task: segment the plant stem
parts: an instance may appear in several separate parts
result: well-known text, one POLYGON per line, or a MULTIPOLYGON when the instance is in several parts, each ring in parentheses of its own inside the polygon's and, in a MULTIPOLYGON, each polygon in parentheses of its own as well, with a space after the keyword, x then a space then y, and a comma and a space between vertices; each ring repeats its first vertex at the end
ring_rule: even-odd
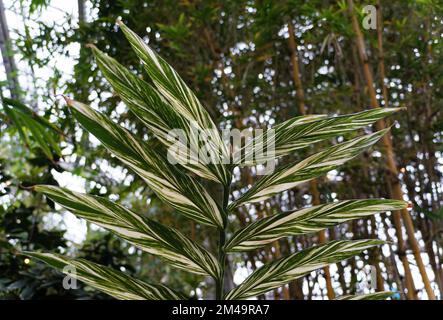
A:
POLYGON ((220 277, 219 279, 216 279, 216 300, 221 300, 223 296, 224 292, 223 287, 224 283, 225 255, 223 248, 225 241, 225 230, 220 228, 219 233, 218 254, 218 259, 221 270, 220 277))
POLYGON ((219 300, 223 299, 224 293, 224 276, 225 270, 226 256, 223 248, 225 243, 226 237, 226 228, 228 219, 227 218, 227 208, 229 199, 230 189, 230 185, 224 186, 223 193, 223 198, 222 209, 225 215, 224 227, 219 229, 218 252, 218 261, 221 269, 220 278, 216 280, 216 299, 219 300))

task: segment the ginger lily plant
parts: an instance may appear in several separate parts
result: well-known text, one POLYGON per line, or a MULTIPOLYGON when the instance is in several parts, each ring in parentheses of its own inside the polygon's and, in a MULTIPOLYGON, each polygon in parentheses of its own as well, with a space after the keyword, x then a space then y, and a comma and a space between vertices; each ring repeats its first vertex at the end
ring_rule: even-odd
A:
MULTIPOLYGON (((236 151, 228 148, 208 113, 174 69, 123 23, 119 22, 120 26, 135 52, 141 60, 151 82, 142 80, 113 59, 92 46, 100 70, 126 105, 155 137, 157 147, 153 148, 150 142, 144 141, 103 114, 82 103, 66 98, 73 115, 82 126, 99 140, 114 155, 143 179, 159 198, 174 208, 177 212, 198 223, 213 227, 218 236, 218 252, 213 253, 203 246, 192 241, 180 231, 143 216, 107 199, 79 193, 55 186, 38 185, 33 189, 44 194, 74 214, 106 229, 146 252, 160 257, 174 267, 215 279, 216 299, 243 299, 260 295, 320 268, 349 258, 383 242, 378 240, 349 240, 333 241, 303 250, 264 265, 253 272, 239 285, 229 292, 224 292, 223 280, 227 255, 258 248, 284 237, 316 232, 351 219, 363 218, 376 213, 401 209, 407 205, 403 201, 379 199, 341 201, 272 215, 255 221, 231 235, 227 233, 228 215, 239 206, 266 200, 272 196, 327 173, 353 158, 374 144, 385 134, 386 129, 331 146, 297 163, 279 167, 272 173, 261 178, 238 198, 230 202, 230 187, 233 167, 244 162, 259 145, 263 149, 262 137, 256 137, 246 146, 236 151), (168 136, 173 129, 181 129, 187 138, 182 147, 196 151, 204 142, 212 161, 189 161, 189 153, 174 153, 178 164, 169 163, 167 149, 178 144, 168 136), (201 184, 202 179, 222 186, 224 193, 221 201, 216 201, 201 184), (195 130, 212 130, 209 143, 194 136, 195 130)), ((397 111, 399 109, 379 108, 354 114, 332 117, 314 115, 293 118, 273 128, 275 157, 282 157, 312 144, 363 128, 397 111)), ((80 259, 76 260, 49 253, 25 252, 24 254, 37 258, 60 270, 68 265, 76 268, 75 277, 93 287, 119 299, 187 299, 186 294, 173 290, 162 284, 147 283, 131 277, 122 272, 80 259)), ((382 292, 355 299, 386 297, 382 292)), ((257 161, 251 160, 246 165, 256 165, 257 161)))

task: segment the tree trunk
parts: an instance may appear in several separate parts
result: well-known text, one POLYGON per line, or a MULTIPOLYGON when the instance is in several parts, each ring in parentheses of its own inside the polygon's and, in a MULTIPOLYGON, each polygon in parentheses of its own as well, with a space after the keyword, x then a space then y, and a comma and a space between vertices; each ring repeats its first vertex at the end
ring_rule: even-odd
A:
POLYGON ((78 9, 79 25, 85 22, 85 18, 86 14, 85 9, 85 5, 84 0, 78 0, 78 9))
MULTIPOLYGON (((415 232, 412 219, 407 210, 404 209, 399 212, 394 213, 394 218, 397 229, 400 240, 401 220, 403 220, 407 234, 409 243, 411 247, 425 287, 429 299, 435 300, 435 295, 432 288, 422 259, 419 245, 415 237, 415 232)), ((378 108, 379 106, 376 96, 372 74, 370 70, 363 35, 354 12, 353 0, 348 0, 348 7, 351 18, 360 59, 362 64, 364 76, 366 81, 372 108, 378 108)), ((386 175, 387 183, 392 186, 392 196, 396 199, 403 200, 403 194, 398 176, 398 169, 395 160, 395 156, 391 140, 391 134, 388 132, 383 138, 383 142, 386 152, 389 175, 386 175)), ((386 122, 380 119, 376 125, 378 130, 386 128, 386 122)))
MULTIPOLYGON (((288 24, 289 39, 288 39, 291 56, 291 62, 293 70, 292 74, 295 87, 296 91, 296 96, 297 100, 298 110, 301 115, 306 115, 305 97, 301 79, 300 74, 298 60, 297 47, 294 34, 294 29, 291 21, 288 24)), ((333 289, 332 284, 329 267, 328 266, 323 268, 324 273, 326 282, 327 292, 328 299, 332 300, 336 297, 333 289)), ((320 195, 318 189, 316 180, 310 180, 310 188, 313 199, 312 204, 315 205, 320 205, 320 195)), ((320 231, 318 236, 320 244, 326 242, 325 230, 320 231)))
POLYGON ((19 98, 19 86, 17 74, 17 69, 12 51, 10 40, 9 31, 6 19, 5 11, 3 3, 3 0, 0 0, 0 49, 2 56, 6 74, 8 84, 8 88, 10 91, 10 95, 13 100, 19 98))

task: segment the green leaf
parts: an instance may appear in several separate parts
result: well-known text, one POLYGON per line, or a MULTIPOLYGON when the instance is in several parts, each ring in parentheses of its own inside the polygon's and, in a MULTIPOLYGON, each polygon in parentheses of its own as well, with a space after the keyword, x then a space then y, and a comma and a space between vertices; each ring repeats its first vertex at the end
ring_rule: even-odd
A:
POLYGON ((55 141, 50 133, 45 131, 44 127, 30 118, 24 115, 20 116, 24 124, 26 129, 30 131, 34 140, 43 152, 47 158, 53 160, 53 156, 52 151, 53 150, 59 155, 61 155, 61 151, 59 147, 55 141))
POLYGON ((434 212, 432 212, 420 206, 416 203, 414 203, 414 207, 417 211, 422 213, 431 219, 438 220, 443 220, 443 208, 440 208, 438 209, 434 212))
POLYGON ((125 300, 177 300, 186 299, 185 296, 163 285, 147 283, 131 277, 124 273, 104 266, 81 259, 70 259, 57 254, 30 252, 22 252, 22 254, 39 259, 58 270, 95 288, 118 299, 125 300), (76 272, 68 272, 63 270, 66 266, 70 266, 76 272))
POLYGON ((326 244, 313 247, 303 250, 286 257, 274 261, 267 264, 253 272, 244 282, 229 292, 226 298, 227 300, 240 299, 244 299, 262 294, 303 276, 313 271, 333 263, 336 263, 349 258, 358 254, 362 251, 385 242, 378 240, 356 240, 352 241, 346 240, 341 241, 332 241, 326 244))
POLYGON ((236 232, 226 245, 224 250, 229 252, 250 250, 263 247, 263 246, 283 237, 292 236, 316 232, 333 226, 348 220, 361 218, 381 212, 400 210, 407 206, 407 202, 398 200, 372 199, 366 199, 364 200, 350 200, 321 205, 294 211, 278 214, 259 220, 236 232))
POLYGON ((24 143, 31 148, 37 146, 45 155, 48 159, 53 160, 53 153, 61 157, 61 150, 55 138, 54 132, 61 132, 56 127, 44 118, 40 116, 24 105, 17 101, 6 98, 4 98, 5 103, 4 106, 4 110, 7 115, 15 125, 24 143), (33 139, 29 139, 31 135, 33 139))
POLYGON ((17 116, 16 112, 12 109, 5 105, 4 104, 4 109, 5 113, 10 120, 14 123, 17 130, 21 139, 22 139, 24 144, 29 147, 31 143, 30 142, 28 135, 23 129, 25 126, 23 122, 20 117, 17 116))
POLYGON ((125 164, 140 176, 157 195, 162 200, 170 205, 186 216, 198 222, 213 226, 223 226, 223 218, 219 207, 209 194, 196 180, 191 178, 169 163, 167 159, 150 146, 134 137, 129 131, 114 122, 106 116, 81 103, 67 99, 68 105, 72 107, 73 114, 83 127, 101 141, 106 148, 125 164))
POLYGON ((343 143, 335 145, 315 154, 296 164, 289 164, 278 169, 273 173, 262 178, 259 181, 237 200, 230 204, 229 208, 232 209, 244 203, 252 203, 265 200, 280 192, 290 189, 300 184, 327 173, 352 159, 360 153, 377 142, 389 129, 384 129, 369 135, 362 136, 343 143))
POLYGON ((31 118, 32 118, 37 122, 53 131, 58 134, 62 134, 62 132, 57 126, 50 122, 45 118, 40 116, 35 112, 31 109, 19 101, 4 97, 3 98, 3 102, 11 107, 16 111, 26 115, 31 118))
POLYGON ((203 248, 190 240, 177 230, 163 225, 151 219, 146 218, 129 210, 122 206, 104 198, 73 192, 66 189, 53 186, 47 186, 39 185, 34 187, 35 190, 43 193, 56 202, 79 217, 87 220, 113 232, 130 243, 151 254, 159 256, 175 267, 194 273, 204 275, 208 275, 218 278, 221 272, 217 260, 208 252, 203 248))
POLYGON ((337 136, 360 129, 373 123, 402 109, 400 108, 376 108, 357 113, 332 117, 327 117, 323 115, 311 115, 296 117, 277 125, 270 131, 266 131, 250 141, 242 148, 236 151, 233 156, 235 163, 242 165, 247 159, 252 161, 245 164, 252 165, 258 163, 263 163, 279 157, 287 155, 296 150, 307 147, 315 143, 337 136), (259 149, 265 151, 272 147, 275 150, 273 154, 268 154, 264 152, 258 152, 259 149), (274 134, 273 140, 268 138, 270 132, 274 134), (269 146, 268 142, 274 144, 269 146))
POLYGON ((166 99, 176 112, 182 116, 196 127, 202 130, 210 130, 211 132, 209 145, 212 153, 219 156, 219 165, 215 166, 216 171, 215 174, 222 184, 227 185, 231 182, 231 177, 225 166, 221 165, 225 159, 229 159, 227 149, 216 127, 205 108, 201 104, 195 95, 171 66, 159 56, 136 34, 120 21, 118 22, 126 37, 137 55, 143 62, 147 73, 162 96, 166 99))
POLYGON ((366 294, 356 295, 348 295, 339 297, 334 300, 384 300, 390 297, 394 294, 393 292, 385 291, 381 292, 378 292, 366 294))
MULTIPOLYGON (((208 143, 211 137, 204 139, 200 138, 202 128, 194 126, 176 110, 149 84, 141 79, 118 63, 116 60, 111 58, 93 46, 93 51, 95 55, 99 68, 126 105, 167 148, 174 147, 183 152, 171 153, 178 163, 187 169, 203 178, 222 183, 226 183, 231 180, 222 181, 227 177, 220 179, 221 173, 225 168, 218 168, 223 165, 220 160, 220 154, 208 152, 212 150, 217 150, 217 146, 207 149, 208 143), (182 130, 185 139, 171 139, 171 132, 178 129, 182 130), (202 154, 198 152, 204 148, 207 152, 209 161, 201 161, 202 154)), ((218 136, 218 132, 214 132, 214 136, 218 136)))

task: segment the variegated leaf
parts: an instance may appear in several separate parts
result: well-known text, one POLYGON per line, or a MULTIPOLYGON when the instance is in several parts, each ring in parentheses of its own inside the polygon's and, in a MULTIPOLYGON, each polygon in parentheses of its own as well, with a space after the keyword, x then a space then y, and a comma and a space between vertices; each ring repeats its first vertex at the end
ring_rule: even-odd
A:
POLYGON ((146 181, 149 186, 164 202, 168 203, 182 213, 195 221, 212 226, 223 226, 224 222, 221 211, 216 203, 205 189, 195 180, 185 174, 173 165, 169 164, 168 160, 154 149, 136 138, 127 130, 114 122, 106 116, 94 110, 88 106, 67 98, 68 105, 72 107, 75 118, 110 151, 119 159, 146 181))
POLYGON ((177 162, 187 169, 203 178, 223 183, 218 176, 220 161, 218 153, 210 153, 211 149, 207 149, 208 161, 202 161, 202 154, 198 152, 207 146, 205 145, 211 137, 207 139, 201 139, 200 135, 205 134, 201 132, 200 128, 193 125, 194 123, 187 120, 176 110, 149 84, 135 75, 120 64, 114 59, 92 46, 99 67, 103 74, 113 87, 116 92, 128 107, 166 147, 173 147, 177 152, 172 152, 170 155, 175 158, 177 162), (181 130, 184 139, 170 139, 174 137, 173 130, 181 130))
POLYGON ((333 241, 326 244, 309 248, 272 262, 267 264, 253 272, 246 280, 237 287, 230 291, 226 297, 227 300, 240 299, 244 299, 262 294, 305 275, 313 271, 333 263, 336 263, 354 256, 367 249, 385 242, 377 240, 356 240, 354 241, 344 240, 342 241, 333 241))
POLYGON ((374 144, 386 133, 388 129, 384 129, 369 135, 362 136, 343 143, 337 144, 315 154, 296 164, 289 164, 278 169, 273 173, 262 178, 259 181, 237 200, 230 204, 230 209, 245 203, 252 203, 265 200, 274 195, 281 192, 292 188, 300 184, 322 175, 336 168, 355 157, 360 153, 374 144))
POLYGON ((386 300, 386 299, 391 297, 395 293, 387 291, 382 291, 384 292, 378 292, 366 294, 356 295, 348 295, 339 297, 334 300, 386 300))
POLYGON ((151 254, 159 256, 164 259, 170 264, 186 271, 203 275, 208 275, 218 278, 221 272, 217 260, 208 252, 203 248, 190 240, 177 230, 163 225, 133 212, 120 205, 101 197, 97 197, 80 193, 70 191, 66 189, 53 186, 48 186, 38 185, 33 188, 39 192, 43 193, 56 202, 79 217, 87 220, 113 232, 118 236, 126 240, 130 243, 151 254))
POLYGON ((80 280, 88 285, 120 300, 182 300, 187 298, 185 296, 161 284, 150 284, 134 278, 120 271, 81 259, 72 259, 56 254, 29 252, 23 252, 22 254, 39 259, 58 270, 67 274, 71 277, 80 280), (69 271, 64 271, 65 266, 70 266, 69 271))
POLYGON ((228 151, 216 127, 205 108, 201 104, 195 95, 185 83, 174 69, 163 59, 158 55, 136 34, 120 21, 118 21, 121 28, 135 52, 144 64, 147 73, 160 93, 169 103, 176 112, 184 117, 193 126, 204 132, 210 131, 207 138, 207 145, 211 155, 217 155, 219 158, 214 168, 215 170, 214 174, 222 184, 227 185, 231 182, 231 176, 226 168, 223 164, 229 157, 228 151))
POLYGON ((376 213, 403 209, 408 204, 404 201, 385 199, 367 199, 363 200, 350 200, 321 205, 294 211, 278 214, 259 220, 236 232, 226 245, 224 250, 229 252, 250 250, 262 247, 267 244, 284 237, 304 234, 316 232, 333 226, 352 219, 362 218, 376 213))
POLYGON ((262 163, 289 154, 295 150, 307 147, 315 143, 340 135, 360 129, 371 124, 402 109, 400 108, 376 108, 357 113, 332 117, 328 117, 324 115, 311 115, 296 117, 277 125, 273 129, 273 139, 269 139, 270 147, 268 144, 268 136, 271 131, 266 131, 248 142, 242 149, 238 150, 234 153, 233 158, 236 164, 245 164, 252 165, 258 163, 262 163), (265 153, 270 148, 275 150, 271 153, 265 153), (263 152, 258 152, 258 150, 263 150, 263 152), (246 158, 249 163, 246 163, 246 158))

